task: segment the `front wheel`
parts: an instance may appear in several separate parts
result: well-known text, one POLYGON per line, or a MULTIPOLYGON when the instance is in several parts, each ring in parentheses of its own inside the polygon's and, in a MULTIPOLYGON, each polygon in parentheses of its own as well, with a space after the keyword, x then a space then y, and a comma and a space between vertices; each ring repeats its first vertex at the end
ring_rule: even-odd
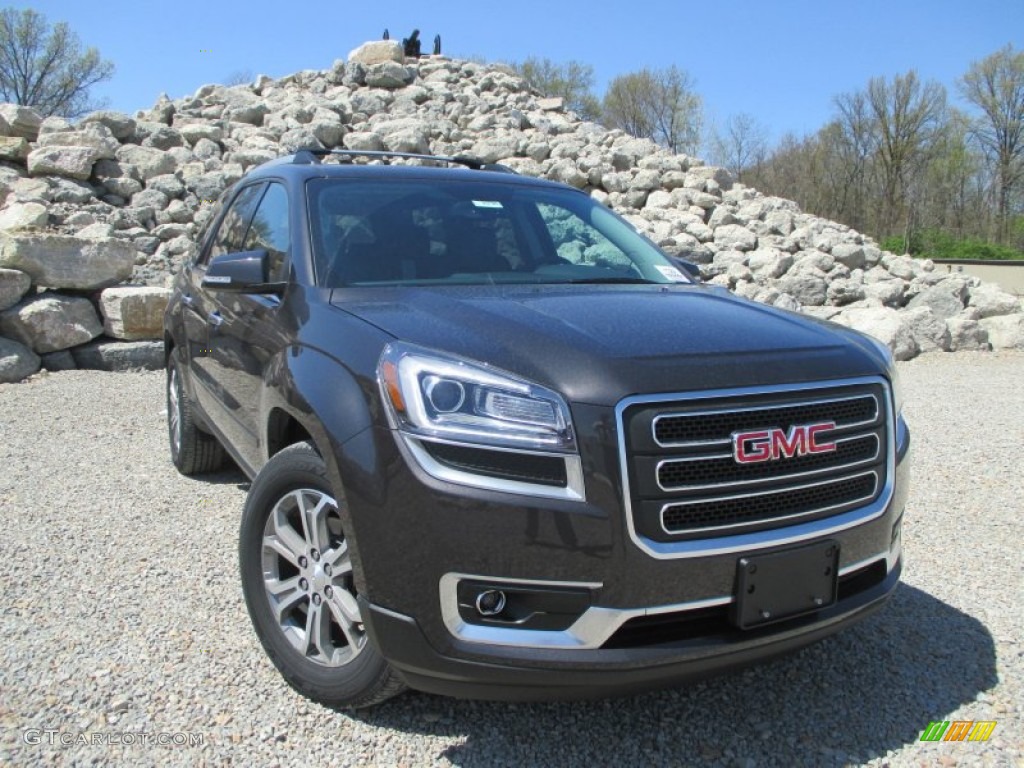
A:
POLYGON ((245 505, 240 532, 239 554, 242 586, 250 617, 263 647, 284 678, 300 693, 325 705, 357 708, 375 705, 405 689, 371 641, 364 626, 357 600, 348 541, 342 526, 339 504, 327 481, 324 462, 309 443, 300 443, 282 450, 265 465, 252 483, 245 505))

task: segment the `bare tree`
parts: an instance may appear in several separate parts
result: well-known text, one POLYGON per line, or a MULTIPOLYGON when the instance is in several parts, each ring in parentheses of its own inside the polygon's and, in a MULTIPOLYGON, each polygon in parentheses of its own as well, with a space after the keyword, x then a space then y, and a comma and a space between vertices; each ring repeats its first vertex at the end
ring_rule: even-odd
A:
POLYGON ((592 92, 594 80, 593 66, 573 60, 560 64, 546 58, 531 57, 520 63, 511 64, 514 71, 526 80, 531 86, 547 96, 563 98, 567 107, 586 120, 597 120, 600 116, 600 102, 592 92))
POLYGON ((929 157, 929 152, 939 135, 945 115, 945 90, 940 84, 933 82, 922 84, 912 69, 906 75, 897 75, 890 82, 883 78, 872 78, 869 82, 866 95, 869 112, 874 121, 878 144, 876 154, 881 173, 882 193, 879 199, 878 228, 885 235, 895 234, 897 224, 904 221, 905 240, 909 242, 909 223, 913 221, 913 214, 906 208, 909 202, 907 194, 916 174, 923 169, 929 157))
POLYGON ((1015 52, 1011 44, 982 60, 973 63, 958 85, 964 97, 981 110, 983 114, 974 124, 974 133, 994 166, 996 201, 996 240, 1001 243, 1007 240, 1011 210, 1011 196, 1024 179, 1024 52, 1015 52))
POLYGON ((255 78, 251 70, 237 70, 227 75, 222 84, 229 87, 240 85, 248 85, 253 83, 255 78))
POLYGON ((718 163, 730 170, 737 180, 742 180, 745 171, 754 170, 764 162, 768 149, 766 128, 748 113, 738 113, 729 117, 722 128, 713 130, 711 138, 712 149, 718 163))
POLYGON ((22 11, 7 8, 0 12, 0 100, 33 107, 45 116, 54 115, 78 117, 99 106, 89 100, 89 88, 110 78, 114 70, 113 63, 101 59, 98 51, 91 47, 83 52, 78 38, 64 22, 57 23, 51 28, 44 16, 30 9, 22 11))
POLYGON ((617 77, 611 82, 605 95, 603 105, 604 118, 607 123, 638 137, 650 138, 661 143, 674 152, 695 153, 699 143, 703 118, 701 97, 694 91, 694 82, 686 72, 674 65, 664 70, 645 69, 617 77))

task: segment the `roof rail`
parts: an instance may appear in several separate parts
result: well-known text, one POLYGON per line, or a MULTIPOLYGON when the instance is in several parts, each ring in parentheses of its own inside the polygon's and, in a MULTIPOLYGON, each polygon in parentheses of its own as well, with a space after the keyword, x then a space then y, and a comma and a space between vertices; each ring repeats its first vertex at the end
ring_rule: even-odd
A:
POLYGON ((392 151, 350 150, 325 149, 317 148, 302 148, 295 152, 291 160, 292 164, 321 164, 323 157, 333 155, 353 158, 360 157, 367 157, 373 159, 387 159, 394 158, 427 160, 441 163, 462 165, 475 170, 481 170, 515 174, 517 172, 507 166, 495 163, 486 163, 474 157, 461 155, 454 157, 392 151))

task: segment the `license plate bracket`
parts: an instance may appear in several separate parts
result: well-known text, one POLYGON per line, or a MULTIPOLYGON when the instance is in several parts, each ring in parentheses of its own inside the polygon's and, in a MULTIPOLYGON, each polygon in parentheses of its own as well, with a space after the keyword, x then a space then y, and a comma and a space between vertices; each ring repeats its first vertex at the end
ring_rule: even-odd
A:
POLYGON ((839 559, 839 543, 834 540, 826 540, 809 545, 777 552, 740 558, 737 563, 737 590, 731 619, 740 629, 752 629, 818 610, 833 604, 837 594, 839 559))

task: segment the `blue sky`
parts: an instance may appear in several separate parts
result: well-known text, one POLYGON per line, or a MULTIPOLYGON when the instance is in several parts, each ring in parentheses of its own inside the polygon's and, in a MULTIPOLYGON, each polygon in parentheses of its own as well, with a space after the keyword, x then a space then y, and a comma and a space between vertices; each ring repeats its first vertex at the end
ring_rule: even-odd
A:
POLYGON ((241 70, 278 77, 303 69, 324 69, 366 40, 379 38, 385 26, 397 40, 418 26, 427 51, 435 34, 442 34, 445 54, 515 62, 532 55, 560 61, 575 59, 593 65, 599 94, 614 76, 644 67, 661 68, 674 64, 691 73, 711 120, 747 111, 768 128, 773 139, 789 131, 801 134, 816 131, 830 116, 834 95, 864 87, 871 76, 891 76, 915 68, 921 77, 944 83, 956 104, 955 82, 971 63, 1009 43, 1024 49, 1024 0, 853 0, 773 0, 612 2, 565 0, 447 1, 409 0, 351 3, 342 0, 221 2, 189 0, 37 0, 30 5, 53 21, 67 21, 85 44, 95 46, 118 67, 113 79, 94 90, 114 109, 131 113, 150 106, 162 91, 176 99, 241 70))

